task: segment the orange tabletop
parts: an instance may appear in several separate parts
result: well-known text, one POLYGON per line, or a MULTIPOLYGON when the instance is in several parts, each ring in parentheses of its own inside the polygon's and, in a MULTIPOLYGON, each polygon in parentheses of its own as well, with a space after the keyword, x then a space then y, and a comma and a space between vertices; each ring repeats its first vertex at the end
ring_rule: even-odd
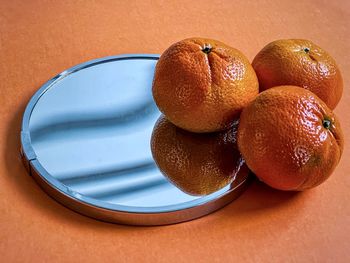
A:
POLYGON ((0 8, 0 184, 0 262, 350 262, 350 152, 348 147, 350 140, 350 54, 350 1, 274 1, 270 0, 254 1, 219 1, 215 0, 183 1, 34 1, 1 0, 0 8), (20 141, 19 137, 21 118, 26 104, 35 91, 47 80, 67 68, 90 59, 125 53, 160 53, 172 43, 192 35, 218 39, 239 49, 251 59, 267 42, 282 38, 304 38, 312 40, 331 53, 341 68, 344 80, 344 93, 341 101, 335 111, 340 118, 345 135, 345 149, 341 162, 330 179, 317 188, 300 193, 278 191, 256 182, 237 200, 215 213, 194 221, 162 227, 134 227, 100 222, 80 215, 64 207, 46 195, 27 173, 20 159, 20 141))

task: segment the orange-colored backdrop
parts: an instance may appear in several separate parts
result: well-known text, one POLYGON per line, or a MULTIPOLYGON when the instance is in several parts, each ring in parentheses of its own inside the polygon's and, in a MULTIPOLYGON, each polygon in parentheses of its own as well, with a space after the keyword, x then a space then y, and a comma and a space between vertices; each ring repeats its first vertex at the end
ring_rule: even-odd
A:
POLYGON ((329 262, 345 262, 350 259, 350 175, 350 152, 348 147, 350 140, 350 93, 348 87, 350 83, 350 2, 346 0, 340 1, 274 1, 270 0, 254 1, 219 1, 215 0, 183 1, 89 1, 34 1, 0 0, 0 190, 0 257, 2 262, 122 262, 126 261, 143 262, 329 262), (200 36, 218 39, 239 49, 251 59, 267 43, 278 38, 306 38, 312 40, 330 52, 336 59, 343 73, 345 89, 342 101, 335 111, 341 119, 346 141, 346 145, 342 160, 334 174, 327 182, 313 190, 297 194, 273 190, 256 182, 236 201, 218 212, 194 221, 165 227, 133 227, 103 223, 80 215, 67 209, 48 197, 26 173, 19 156, 19 133, 22 113, 30 97, 45 81, 67 68, 90 59, 123 53, 160 53, 173 42, 191 36, 200 36))

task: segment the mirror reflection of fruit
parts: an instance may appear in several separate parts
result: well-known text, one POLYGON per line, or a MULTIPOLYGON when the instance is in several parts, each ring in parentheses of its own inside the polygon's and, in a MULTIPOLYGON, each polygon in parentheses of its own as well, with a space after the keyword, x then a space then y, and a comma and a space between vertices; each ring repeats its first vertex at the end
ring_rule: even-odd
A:
POLYGON ((334 109, 338 103, 342 95, 343 87, 343 80, 339 69, 334 59, 324 50, 309 40, 295 39, 289 39, 287 40, 279 40, 271 42, 266 46, 257 54, 252 63, 258 77, 261 91, 280 85, 293 85, 303 87, 315 93, 319 98, 323 100, 330 109, 334 109))
POLYGON ((176 43, 169 47, 161 56, 156 67, 153 83, 153 96, 156 103, 161 112, 175 125, 186 130, 194 132, 210 132, 222 130, 229 128, 233 120, 238 117, 242 109, 258 95, 258 81, 254 70, 246 57, 239 51, 221 42, 212 39, 196 38, 189 38, 176 43))
POLYGON ((241 115, 237 138, 239 148, 248 166, 262 181, 275 188, 283 190, 303 190, 314 187, 325 181, 331 174, 340 160, 342 154, 344 141, 339 121, 332 111, 328 108, 324 102, 313 93, 303 88, 292 86, 280 86, 264 91, 247 107, 243 111, 241 115))
POLYGON ((184 192, 193 195, 206 195, 214 192, 233 182, 237 185, 247 178, 249 171, 237 148, 236 142, 237 124, 237 120, 232 129, 221 133, 201 134, 190 133, 177 127, 171 123, 162 115, 156 123, 152 134, 151 143, 152 154, 158 166, 164 175, 175 185, 184 192))

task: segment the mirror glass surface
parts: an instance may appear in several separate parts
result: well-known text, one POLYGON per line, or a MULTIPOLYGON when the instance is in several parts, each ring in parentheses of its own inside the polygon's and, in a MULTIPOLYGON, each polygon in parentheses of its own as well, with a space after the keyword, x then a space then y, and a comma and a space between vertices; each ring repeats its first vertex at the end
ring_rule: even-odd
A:
MULTIPOLYGON (((161 172, 152 157, 151 144, 152 131, 161 114, 158 110, 152 98, 152 83, 157 57, 132 57, 128 59, 108 59, 86 65, 70 72, 64 72, 43 91, 33 104, 33 108, 29 118, 28 127, 32 148, 35 153, 37 160, 50 176, 54 178, 67 189, 74 193, 79 193, 74 198, 87 197, 98 200, 99 206, 111 208, 113 204, 124 207, 126 212, 132 206, 134 211, 140 211, 144 208, 153 209, 154 213, 186 208, 221 196, 232 187, 231 183, 234 178, 218 189, 208 190, 204 192, 186 191, 186 183, 182 188, 180 183, 170 179, 161 172)), ((157 145, 160 150, 162 145, 157 145)))

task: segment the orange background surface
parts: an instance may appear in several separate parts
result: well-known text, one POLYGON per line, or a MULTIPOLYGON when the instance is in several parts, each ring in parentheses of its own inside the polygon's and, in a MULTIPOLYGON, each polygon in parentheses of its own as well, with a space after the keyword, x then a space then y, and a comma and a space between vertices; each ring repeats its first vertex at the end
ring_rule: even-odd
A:
POLYGON ((0 262, 223 262, 350 262, 350 147, 350 93, 348 87, 350 83, 350 1, 342 1, 225 1, 208 0, 188 1, 34 1, 1 0, 0 7, 0 177, 0 262), (62 71, 76 64, 95 58, 124 53, 160 53, 172 43, 190 36, 201 36, 221 40, 241 50, 251 59, 267 42, 282 38, 306 38, 312 40, 330 52, 336 59, 343 73, 345 88, 342 100, 336 109, 345 134, 346 144, 342 160, 331 178, 318 188, 301 193, 280 192, 256 182, 236 201, 215 213, 197 220, 175 225, 159 227, 134 227, 100 222, 77 214, 57 203, 45 194, 27 173, 21 162, 19 153, 20 145, 19 133, 22 114, 26 104, 35 91, 47 80, 62 71))

